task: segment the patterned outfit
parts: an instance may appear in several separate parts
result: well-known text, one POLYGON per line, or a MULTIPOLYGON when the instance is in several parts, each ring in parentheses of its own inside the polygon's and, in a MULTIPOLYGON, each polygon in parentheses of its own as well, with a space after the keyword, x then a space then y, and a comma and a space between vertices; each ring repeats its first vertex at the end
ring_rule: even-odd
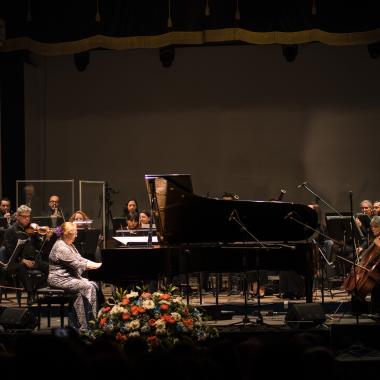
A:
POLYGON ((77 294, 74 305, 75 316, 69 320, 70 325, 83 330, 88 328, 88 321, 96 319, 97 313, 97 284, 81 276, 86 269, 88 260, 82 257, 77 250, 74 245, 69 245, 59 238, 54 245, 49 256, 49 271, 48 282, 50 286, 57 288, 66 290, 77 294))

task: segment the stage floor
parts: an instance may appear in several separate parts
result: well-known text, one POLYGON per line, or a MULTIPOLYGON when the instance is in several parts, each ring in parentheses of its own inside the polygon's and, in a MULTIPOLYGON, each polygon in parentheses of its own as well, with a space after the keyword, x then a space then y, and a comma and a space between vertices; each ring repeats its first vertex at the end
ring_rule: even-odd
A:
MULTIPOLYGON (((228 295, 226 291, 219 294, 217 303, 214 295, 210 294, 203 294, 201 304, 199 294, 194 293, 189 295, 188 300, 191 305, 196 306, 201 306, 209 316, 208 323, 220 328, 244 325, 243 321, 249 319, 249 325, 258 325, 260 321, 259 315, 261 315, 264 325, 270 327, 277 327, 286 326, 285 318, 292 304, 305 304, 305 298, 297 299, 287 299, 279 298, 278 294, 264 296, 259 299, 256 297, 248 297, 246 306, 245 299, 243 294, 233 295, 228 295)), ((329 326, 333 324, 348 324, 352 325, 357 323, 356 315, 353 315, 351 308, 351 297, 347 292, 335 289, 333 290, 325 290, 323 299, 320 290, 316 290, 313 295, 313 303, 321 305, 326 317, 324 325, 329 326)), ((2 299, 1 308, 18 307, 14 292, 9 292, 7 299, 2 299)), ((53 307, 51 322, 51 328, 60 327, 60 320, 58 307, 53 307)), ((368 313, 364 312, 357 317, 360 324, 372 324, 377 323, 368 313)), ((103 291, 106 298, 111 296, 112 287, 104 284, 103 291)), ((41 319, 41 329, 47 329, 47 318, 43 315, 41 319)), ((22 299, 22 307, 27 307, 25 293, 22 299)), ((187 302, 187 296, 184 294, 184 301, 187 302)), ((67 317, 65 317, 65 326, 67 323, 67 317)), ((37 308, 34 305, 32 309, 37 308)))

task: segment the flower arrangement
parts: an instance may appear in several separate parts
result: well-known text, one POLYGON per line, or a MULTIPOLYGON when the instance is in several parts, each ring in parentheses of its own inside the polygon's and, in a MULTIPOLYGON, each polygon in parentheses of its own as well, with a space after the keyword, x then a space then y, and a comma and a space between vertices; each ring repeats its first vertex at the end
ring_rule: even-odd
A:
POLYGON ((182 338, 189 337, 195 342, 199 342, 217 336, 217 330, 206 325, 203 320, 203 316, 199 309, 184 303, 182 297, 172 294, 176 287, 170 286, 167 291, 150 293, 143 290, 129 292, 117 288, 114 299, 110 299, 100 310, 98 314, 98 318, 92 329, 93 336, 96 337, 106 334, 111 335, 118 341, 122 343, 131 338, 136 337, 140 337, 146 340, 148 346, 151 350, 158 346, 165 347, 169 347, 174 344, 182 338))

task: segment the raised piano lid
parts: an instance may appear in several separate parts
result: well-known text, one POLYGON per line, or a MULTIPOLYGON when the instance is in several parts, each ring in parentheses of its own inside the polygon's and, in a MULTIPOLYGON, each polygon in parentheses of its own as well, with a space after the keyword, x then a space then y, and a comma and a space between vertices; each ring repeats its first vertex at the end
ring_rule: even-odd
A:
POLYGON ((224 200, 201 197, 194 194, 190 174, 160 174, 158 175, 146 175, 145 179, 149 196, 153 206, 154 217, 160 242, 164 244, 206 244, 245 242, 254 240, 230 217, 234 211, 248 231, 261 241, 281 242, 306 240, 314 234, 312 230, 294 221, 293 218, 314 229, 317 227, 317 215, 315 211, 306 205, 287 202, 277 202, 242 200, 224 200))

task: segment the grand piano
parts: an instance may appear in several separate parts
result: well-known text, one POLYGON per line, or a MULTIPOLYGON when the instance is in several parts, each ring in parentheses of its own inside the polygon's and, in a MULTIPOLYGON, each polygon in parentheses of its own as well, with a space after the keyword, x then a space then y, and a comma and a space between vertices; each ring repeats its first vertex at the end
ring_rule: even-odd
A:
POLYGON ((310 239, 317 224, 317 213, 306 205, 287 202, 213 199, 194 195, 190 174, 169 174, 167 175, 146 175, 145 180, 154 215, 159 244, 142 247, 102 249, 102 267, 96 271, 91 271, 91 279, 121 285, 128 281, 138 279, 142 281, 156 278, 160 276, 166 277, 203 271, 214 272, 242 272, 256 270, 292 270, 305 276, 306 302, 312 302, 313 266, 313 244, 310 239))

